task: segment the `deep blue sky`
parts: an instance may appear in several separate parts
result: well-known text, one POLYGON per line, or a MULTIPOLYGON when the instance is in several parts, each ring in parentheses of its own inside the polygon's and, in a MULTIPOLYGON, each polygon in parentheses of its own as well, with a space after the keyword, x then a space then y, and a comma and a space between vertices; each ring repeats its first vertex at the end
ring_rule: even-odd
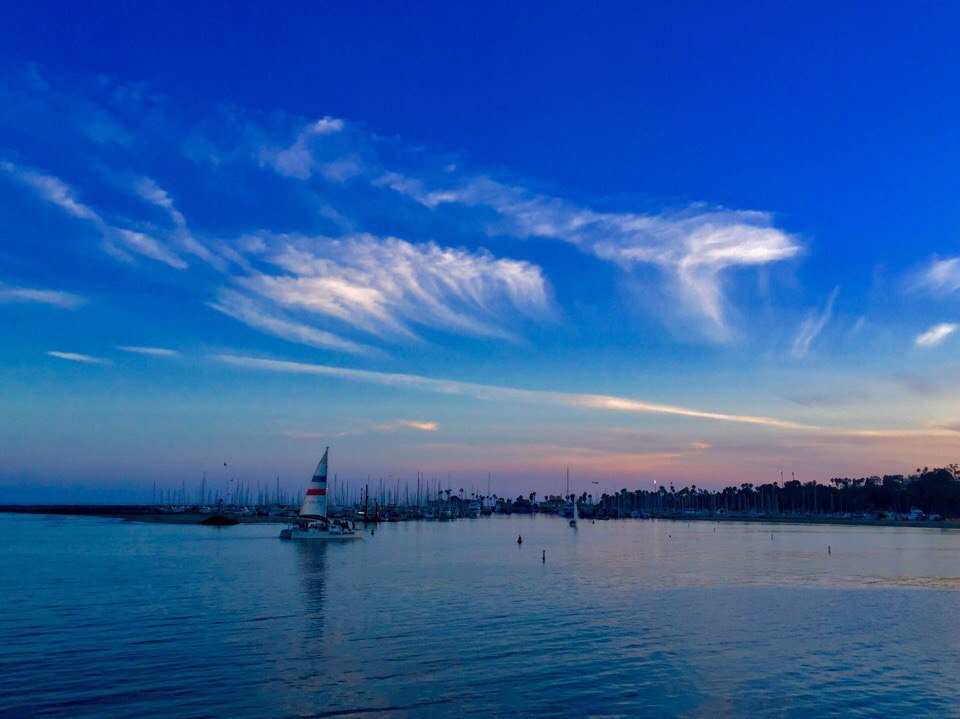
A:
POLYGON ((495 471, 505 486, 548 486, 569 462, 580 476, 633 485, 661 478, 700 484, 770 480, 785 465, 814 478, 894 470, 955 460, 959 294, 957 171, 960 9, 945 3, 759 3, 578 4, 164 3, 49 3, 8 7, 0 31, 4 102, 0 110, 0 284, 1 375, 3 487, 15 496, 50 493, 64 483, 122 494, 139 482, 191 480, 226 454, 249 481, 282 473, 294 486, 321 444, 332 444, 344 475, 455 471, 467 482, 495 471), (215 358, 223 354, 578 395, 521 399, 472 390, 460 393, 287 373, 277 366, 240 369, 215 358), (734 421, 595 407, 594 393, 736 416, 734 421), (414 278, 397 285, 398 256, 408 257, 414 278), (802 427, 742 422, 745 414, 790 421, 802 427), (174 355, 124 352, 117 345, 169 349, 174 355), (109 365, 51 356, 51 351, 108 361, 109 365), (81 457, 65 475, 59 455, 81 457))

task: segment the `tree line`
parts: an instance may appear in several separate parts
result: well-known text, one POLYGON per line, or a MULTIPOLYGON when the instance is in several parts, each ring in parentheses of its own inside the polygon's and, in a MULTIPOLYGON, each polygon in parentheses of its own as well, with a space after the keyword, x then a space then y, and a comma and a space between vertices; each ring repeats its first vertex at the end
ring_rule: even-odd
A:
MULTIPOLYGON (((954 518, 960 517, 960 466, 953 464, 940 468, 918 468, 913 475, 890 475, 853 478, 832 478, 825 484, 812 481, 804 483, 796 479, 757 485, 746 483, 713 491, 692 485, 678 490, 673 486, 661 486, 655 491, 622 489, 614 494, 603 493, 596 504, 599 511, 621 515, 636 512, 673 514, 691 513, 825 514, 899 514, 918 509, 926 514, 954 518)), ((577 498, 582 502, 589 500, 588 494, 577 498)))

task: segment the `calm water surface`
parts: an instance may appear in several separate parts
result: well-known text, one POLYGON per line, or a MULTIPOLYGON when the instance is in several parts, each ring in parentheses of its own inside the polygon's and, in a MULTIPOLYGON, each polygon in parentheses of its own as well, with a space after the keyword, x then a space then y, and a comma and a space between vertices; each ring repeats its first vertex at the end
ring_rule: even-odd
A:
POLYGON ((446 523, 408 523, 383 526, 362 541, 332 546, 278 541, 276 525, 247 525, 228 528, 142 524, 95 518, 0 515, 0 715, 9 716, 124 717, 524 716, 803 717, 960 716, 960 534, 935 530, 632 521, 585 523, 576 531, 555 517, 497 517, 446 523))

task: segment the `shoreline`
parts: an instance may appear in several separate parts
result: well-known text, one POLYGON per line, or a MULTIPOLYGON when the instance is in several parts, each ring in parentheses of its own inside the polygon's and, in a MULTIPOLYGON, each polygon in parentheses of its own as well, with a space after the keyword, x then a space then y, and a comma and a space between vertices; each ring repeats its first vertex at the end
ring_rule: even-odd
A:
MULTIPOLYGON (((54 516, 84 516, 120 519, 130 522, 188 525, 198 524, 211 515, 192 512, 170 513, 159 512, 152 508, 136 505, 0 505, 0 514, 24 514, 54 516)), ((240 524, 292 524, 296 519, 292 517, 230 515, 240 524)))
MULTIPOLYGON (((898 528, 910 527, 949 530, 960 530, 960 519, 940 520, 916 520, 912 521, 864 518, 776 516, 741 516, 725 515, 675 516, 665 515, 645 518, 595 519, 580 518, 584 521, 641 521, 658 520, 682 522, 734 522, 768 524, 855 526, 898 528)), ((120 519, 131 522, 186 525, 198 524, 210 515, 195 513, 164 513, 150 507, 134 505, 0 505, 0 514, 29 514, 53 516, 89 516, 120 519)), ((295 517, 231 515, 240 524, 291 524, 295 522, 295 517)))
POLYGON ((860 518, 771 516, 765 517, 743 516, 722 516, 659 516, 652 519, 683 522, 688 521, 733 522, 772 524, 819 525, 884 527, 889 528, 908 528, 912 527, 951 530, 960 529, 960 519, 938 520, 899 520, 860 518))

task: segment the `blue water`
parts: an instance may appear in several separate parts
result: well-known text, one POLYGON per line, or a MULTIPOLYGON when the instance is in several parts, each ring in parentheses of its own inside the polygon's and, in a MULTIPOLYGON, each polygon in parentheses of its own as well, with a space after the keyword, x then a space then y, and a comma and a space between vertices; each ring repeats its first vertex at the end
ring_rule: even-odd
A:
POLYGON ((382 526, 362 541, 329 546, 277 541, 277 525, 245 525, 228 528, 144 524, 94 518, 0 515, 0 714, 7 716, 120 717, 520 716, 673 717, 960 716, 960 533, 931 530, 634 521, 585 523, 576 531, 554 517, 497 517, 446 523, 408 523, 382 526))

